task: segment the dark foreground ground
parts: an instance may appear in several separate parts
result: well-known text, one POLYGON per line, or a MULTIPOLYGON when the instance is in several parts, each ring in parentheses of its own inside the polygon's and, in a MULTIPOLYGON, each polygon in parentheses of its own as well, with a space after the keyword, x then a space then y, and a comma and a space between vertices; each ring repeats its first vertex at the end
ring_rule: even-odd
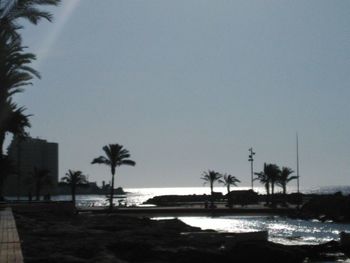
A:
POLYGON ((201 231, 197 228, 191 227, 176 219, 156 221, 145 218, 126 217, 114 214, 105 214, 93 215, 89 214, 69 215, 59 215, 46 212, 38 213, 16 212, 15 216, 20 237, 22 241, 22 246, 24 257, 26 263, 43 263, 58 262, 62 263, 95 262, 107 263, 112 262, 199 262, 203 263, 211 262, 303 262, 307 258, 317 260, 322 258, 335 259, 327 253, 342 251, 338 243, 334 242, 318 246, 285 246, 268 242, 246 242, 230 245, 221 238, 204 238, 200 235, 184 235, 184 233, 201 231))

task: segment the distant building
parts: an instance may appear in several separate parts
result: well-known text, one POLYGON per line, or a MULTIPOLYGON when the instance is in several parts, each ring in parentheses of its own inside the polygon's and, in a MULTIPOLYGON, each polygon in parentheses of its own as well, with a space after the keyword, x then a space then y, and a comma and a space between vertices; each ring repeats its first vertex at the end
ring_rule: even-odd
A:
POLYGON ((58 143, 47 142, 46 140, 27 137, 24 139, 20 139, 14 138, 8 148, 8 155, 12 160, 15 166, 18 170, 18 175, 9 176, 4 190, 6 195, 26 195, 30 192, 34 192, 33 187, 30 182, 30 178, 36 166, 37 169, 46 169, 50 171, 50 175, 52 178, 53 185, 49 188, 44 188, 41 194, 45 194, 49 192, 53 193, 53 192, 57 185, 58 179, 58 143))
POLYGON ((230 192, 226 195, 228 200, 228 206, 231 207, 234 205, 242 205, 254 204, 258 203, 258 193, 251 189, 249 190, 235 190, 230 192))

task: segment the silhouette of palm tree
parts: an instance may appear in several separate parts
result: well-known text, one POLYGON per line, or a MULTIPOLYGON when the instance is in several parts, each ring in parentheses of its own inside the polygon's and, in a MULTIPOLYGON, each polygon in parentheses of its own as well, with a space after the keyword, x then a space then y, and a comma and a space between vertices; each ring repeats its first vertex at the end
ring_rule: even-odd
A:
POLYGON ((3 145, 6 133, 8 132, 19 138, 23 138, 28 135, 25 129, 31 127, 29 120, 30 115, 24 115, 25 108, 23 107, 17 108, 16 104, 11 102, 11 100, 7 100, 2 109, 0 105, 0 155, 4 154, 3 153, 3 145))
POLYGON ((34 54, 28 53, 24 53, 24 48, 21 44, 21 38, 18 30, 24 27, 18 22, 22 19, 28 20, 31 24, 37 24, 41 19, 52 20, 52 14, 41 9, 40 6, 55 6, 59 4, 61 0, 0 0, 0 84, 1 82, 0 91, 0 155, 3 155, 3 143, 6 131, 4 131, 3 124, 4 118, 7 118, 6 111, 6 104, 10 104, 9 99, 15 94, 23 91, 23 87, 31 84, 30 81, 34 76, 40 78, 39 72, 28 66, 36 59, 34 54))
POLYGON ((52 15, 48 12, 42 10, 38 7, 45 5, 46 6, 56 6, 62 1, 60 0, 3 0, 0 3, 0 34, 5 34, 9 35, 13 38, 19 38, 20 36, 17 30, 24 28, 18 22, 19 19, 23 19, 27 20, 31 23, 36 25, 41 19, 45 19, 52 22, 52 15))
POLYGON ((270 179, 266 172, 267 170, 266 163, 264 163, 264 167, 263 171, 255 173, 256 177, 257 176, 254 180, 256 181, 257 180, 262 184, 264 185, 267 195, 266 203, 269 204, 270 196, 270 179))
POLYGON ((277 186, 278 184, 281 188, 282 186, 283 194, 286 195, 286 189, 287 185, 289 182, 298 178, 297 176, 290 176, 294 171, 290 168, 286 167, 282 167, 279 178, 278 177, 277 186))
POLYGON ((214 183, 219 180, 222 176, 221 174, 212 170, 208 170, 208 171, 203 172, 203 177, 202 175, 201 179, 204 180, 204 184, 209 183, 211 192, 211 206, 213 209, 214 205, 214 190, 213 192, 214 183))
POLYGON ((269 179, 269 180, 271 187, 271 191, 272 197, 274 194, 274 187, 279 178, 281 170, 280 169, 276 164, 266 164, 266 165, 264 168, 264 172, 267 176, 269 179))
POLYGON ((110 209, 113 209, 113 205, 114 185, 114 180, 116 169, 116 167, 124 165, 135 166, 136 164, 135 162, 129 159, 130 157, 129 151, 123 148, 123 146, 118 144, 111 144, 107 145, 102 148, 106 155, 107 156, 101 156, 92 160, 91 164, 104 164, 110 167, 112 176, 111 190, 110 199, 110 209))
POLYGON ((25 108, 19 107, 11 101, 11 97, 15 94, 23 91, 23 87, 31 84, 30 80, 34 77, 40 77, 38 72, 28 66, 35 58, 34 54, 27 53, 23 53, 23 47, 20 46, 19 41, 14 41, 7 43, 0 35, 0 84, 1 82, 0 91, 0 149, 2 155, 3 143, 8 127, 8 122, 11 113, 13 121, 19 116, 21 121, 25 120, 28 125, 28 119, 29 115, 23 115, 25 108))
POLYGON ((237 183, 240 183, 240 179, 239 181, 236 177, 229 174, 224 174, 223 177, 223 179, 219 179, 219 182, 223 184, 227 187, 227 192, 230 193, 230 188, 231 184, 233 186, 237 186, 237 183))
POLYGON ((75 207, 76 201, 76 190, 77 186, 83 185, 87 185, 88 183, 88 181, 85 175, 80 171, 76 171, 68 170, 65 177, 62 178, 61 181, 71 186, 71 189, 72 201, 75 207))
POLYGON ((32 180, 35 187, 35 193, 37 202, 39 200, 40 200, 41 191, 43 187, 48 185, 52 184, 52 178, 50 175, 50 171, 46 169, 40 169, 36 167, 35 166, 32 175, 32 180))
POLYGON ((203 176, 200 178, 205 181, 204 184, 208 183, 209 182, 211 193, 212 196, 214 191, 213 192, 214 183, 219 180, 222 176, 221 174, 212 170, 208 170, 208 171, 203 172, 203 176))

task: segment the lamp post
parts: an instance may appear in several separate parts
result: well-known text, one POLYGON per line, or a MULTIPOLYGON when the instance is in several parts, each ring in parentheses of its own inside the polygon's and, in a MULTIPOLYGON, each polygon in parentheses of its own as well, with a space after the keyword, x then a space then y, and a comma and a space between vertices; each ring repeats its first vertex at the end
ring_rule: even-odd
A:
POLYGON ((251 164, 251 187, 253 191, 253 180, 254 182, 253 175, 253 164, 255 152, 253 152, 253 148, 251 148, 253 147, 249 148, 249 150, 248 150, 250 154, 249 153, 249 158, 248 160, 251 164))

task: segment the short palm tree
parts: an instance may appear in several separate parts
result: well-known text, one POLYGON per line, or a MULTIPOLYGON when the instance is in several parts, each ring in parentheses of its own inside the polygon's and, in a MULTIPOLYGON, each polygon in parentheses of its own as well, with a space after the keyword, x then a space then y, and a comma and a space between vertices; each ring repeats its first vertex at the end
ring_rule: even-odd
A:
POLYGON ((203 172, 203 176, 200 178, 205 181, 204 184, 208 183, 209 182, 211 193, 212 196, 214 191, 213 192, 214 183, 219 180, 221 179, 222 175, 219 173, 212 170, 208 170, 208 171, 203 172))
POLYGON ((236 178, 236 177, 229 174, 224 174, 223 177, 223 179, 220 179, 219 182, 223 184, 227 187, 227 192, 230 193, 230 188, 231 184, 233 186, 237 186, 237 183, 240 183, 240 180, 236 178))
POLYGON ((286 167, 282 167, 280 175, 278 179, 277 184, 277 186, 278 184, 281 188, 282 186, 283 194, 286 195, 286 189, 287 185, 289 182, 298 178, 297 176, 290 176, 294 171, 290 168, 286 167))
POLYGON ((110 199, 110 209, 113 209, 113 205, 114 185, 114 179, 116 171, 116 167, 124 165, 134 166, 136 165, 135 161, 129 159, 130 157, 129 151, 125 149, 122 145, 116 144, 110 144, 108 145, 107 145, 102 148, 105 153, 106 156, 101 156, 97 158, 93 159, 92 164, 104 164, 110 167, 112 176, 110 199))
POLYGON ((52 178, 50 175, 50 171, 46 169, 40 169, 36 167, 34 167, 34 172, 33 170, 32 177, 33 183, 35 187, 35 193, 37 202, 39 200, 40 200, 41 191, 44 186, 47 186, 52 184, 52 178))
POLYGON ((61 181, 71 186, 71 189, 72 201, 75 207, 76 201, 76 188, 81 185, 87 185, 88 183, 88 181, 85 175, 80 171, 76 171, 68 170, 65 177, 62 178, 61 181))
POLYGON ((276 164, 266 164, 264 167, 264 171, 268 178, 271 186, 271 191, 272 197, 274 194, 274 187, 278 180, 280 175, 281 170, 280 169, 276 164))
POLYGON ((204 184, 209 183, 210 187, 211 195, 211 207, 214 207, 214 183, 219 180, 220 180, 222 176, 221 174, 217 172, 212 170, 208 170, 208 171, 203 172, 203 177, 202 175, 201 179, 204 180, 204 184))

